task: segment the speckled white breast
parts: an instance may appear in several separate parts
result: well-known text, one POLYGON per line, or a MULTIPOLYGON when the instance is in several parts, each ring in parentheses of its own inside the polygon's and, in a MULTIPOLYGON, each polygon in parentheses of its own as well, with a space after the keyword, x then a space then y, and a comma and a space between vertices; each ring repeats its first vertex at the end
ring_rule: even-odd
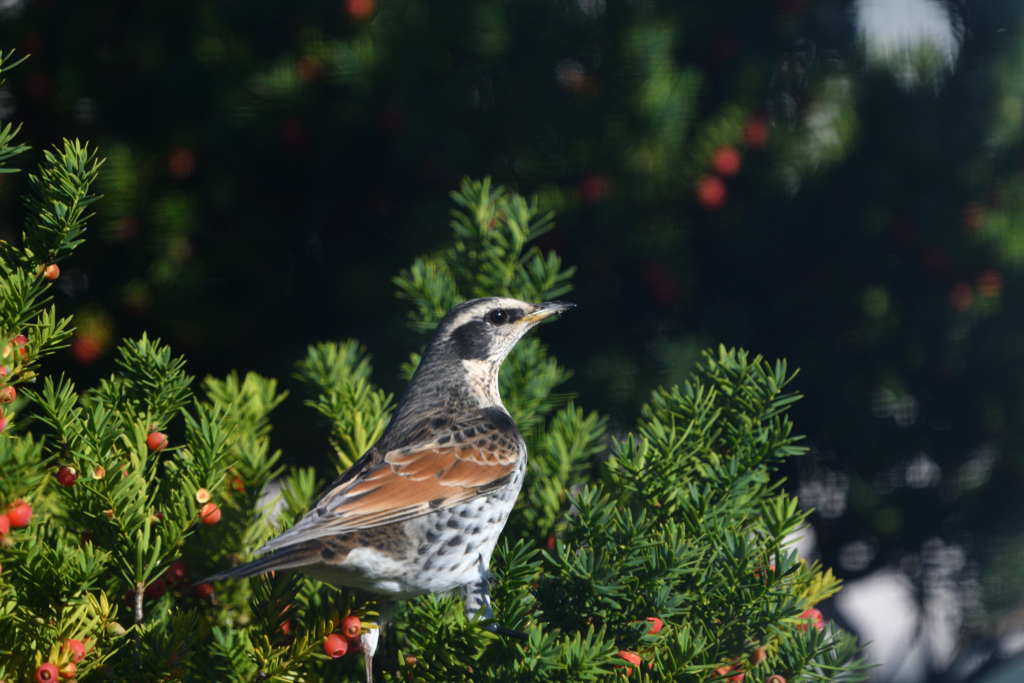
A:
POLYGON ((512 510, 522 486, 527 461, 523 457, 521 463, 506 486, 469 502, 422 516, 404 523, 404 530, 411 544, 404 558, 386 554, 371 547, 355 548, 341 563, 310 566, 302 570, 315 578, 331 584, 360 589, 398 600, 405 600, 429 593, 452 591, 480 577, 480 567, 488 567, 493 550, 512 510))

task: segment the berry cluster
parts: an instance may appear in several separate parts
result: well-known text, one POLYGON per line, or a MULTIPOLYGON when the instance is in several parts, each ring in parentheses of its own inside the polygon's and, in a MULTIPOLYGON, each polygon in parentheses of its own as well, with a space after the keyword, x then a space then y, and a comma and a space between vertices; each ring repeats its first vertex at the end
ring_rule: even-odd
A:
POLYGON ((73 681, 77 672, 77 665, 85 658, 87 651, 87 642, 75 639, 68 639, 64 644, 56 663, 50 662, 43 663, 36 669, 35 678, 38 683, 49 683, 60 680, 73 681))
MULTIPOLYGON (((696 182, 695 191, 698 203, 706 210, 717 210, 725 205, 728 194, 724 179, 736 176, 741 169, 741 154, 733 145, 723 145, 714 150, 711 159, 712 173, 701 175, 696 182)), ((764 147, 768 140, 768 124, 764 119, 755 117, 746 122, 743 133, 744 141, 748 149, 759 149, 764 147)))
POLYGON ((21 499, 17 499, 6 507, 6 511, 0 515, 0 542, 2 542, 4 537, 8 534, 12 528, 16 529, 28 526, 32 515, 32 508, 28 503, 21 499))
MULTIPOLYGON (((3 351, 2 356, 5 360, 16 350, 22 358, 27 354, 25 347, 28 341, 27 337, 22 334, 18 334, 12 339, 7 347, 3 351)), ((0 404, 7 405, 13 403, 16 398, 17 394, 15 387, 0 381, 0 404)), ((7 420, 6 415, 0 412, 0 432, 3 432, 7 426, 7 420)), ((8 365, 0 366, 0 378, 6 378, 10 372, 8 365)), ((29 377, 32 373, 25 373, 25 377, 29 377)))
MULTIPOLYGON (((657 634, 662 630, 664 623, 660 618, 651 616, 644 619, 651 625, 648 630, 648 634, 653 635, 657 634)), ((642 661, 640 656, 636 653, 630 651, 622 650, 617 653, 617 656, 634 665, 639 665, 642 661)), ((632 667, 628 665, 625 669, 627 677, 632 674, 632 667)), ((649 668, 653 665, 649 664, 649 668)))
MULTIPOLYGON (((743 662, 739 661, 716 668, 715 672, 722 680, 726 680, 732 683, 741 683, 746 675, 743 662)), ((824 630, 824 622, 822 613, 817 608, 809 608, 802 613, 799 618, 806 621, 796 627, 800 630, 806 632, 808 623, 813 624, 818 631, 824 630)), ((759 646, 745 659, 751 669, 758 667, 767 660, 768 654, 764 647, 759 646)), ((623 650, 618 652, 617 656, 633 665, 640 665, 642 661, 641 656, 634 652, 623 650)), ((657 617, 647 617, 646 621, 650 623, 648 634, 655 635, 663 629, 663 621, 657 617)), ((787 683, 786 678, 780 674, 771 674, 765 679, 765 683, 787 683)), ((632 666, 618 665, 624 667, 627 676, 632 675, 632 666)), ((769 569, 774 570, 776 566, 772 562, 769 569)), ((760 572, 755 571, 755 576, 760 576, 760 572)), ((648 663, 648 667, 652 668, 654 664, 648 663)))
POLYGON ((342 619, 340 627, 341 633, 332 633, 325 638, 323 646, 326 654, 332 658, 342 657, 350 651, 354 652, 359 651, 359 636, 362 630, 361 620, 353 614, 342 619))

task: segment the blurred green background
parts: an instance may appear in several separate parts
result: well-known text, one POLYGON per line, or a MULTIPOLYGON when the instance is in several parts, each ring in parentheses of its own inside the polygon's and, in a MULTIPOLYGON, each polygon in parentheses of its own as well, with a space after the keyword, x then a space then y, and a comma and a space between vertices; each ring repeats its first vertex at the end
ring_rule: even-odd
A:
MULTIPOLYGON (((34 155, 64 137, 88 138, 107 157, 91 237, 58 280, 58 308, 76 314, 76 342, 50 366, 88 384, 110 371, 116 341, 148 331, 171 343, 196 375, 251 369, 286 379, 307 343, 356 336, 373 351, 379 385, 400 392, 399 366, 422 341, 407 331, 391 279, 416 256, 448 241, 449 193, 463 176, 492 177, 558 211, 557 226, 541 243, 578 268, 572 315, 540 332, 562 362, 577 372, 571 386, 585 406, 607 412, 620 433, 629 429, 651 388, 683 380, 703 346, 738 345, 801 368, 795 422, 813 448, 786 483, 814 508, 815 555, 849 581, 885 570, 908 586, 918 610, 911 643, 922 644, 937 613, 950 637, 932 644, 919 672, 888 670, 878 680, 960 680, 1021 649, 1024 613, 1024 5, 1007 0, 961 4, 924 0, 671 2, 650 0, 297 0, 289 3, 252 0, 3 0, 0 4, 0 46, 31 56, 0 91, 0 120, 22 123, 34 155)), ((273 438, 295 464, 325 464, 326 430, 311 429, 312 413, 294 396, 281 410, 273 438)), ((18 239, 25 176, 0 176, 0 238, 18 239)))

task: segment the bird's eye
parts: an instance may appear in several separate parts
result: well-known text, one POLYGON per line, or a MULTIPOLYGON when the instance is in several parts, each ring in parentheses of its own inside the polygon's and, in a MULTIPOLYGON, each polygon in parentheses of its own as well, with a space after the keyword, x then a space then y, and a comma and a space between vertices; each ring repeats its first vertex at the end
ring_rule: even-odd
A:
POLYGON ((486 316, 486 321, 493 325, 500 326, 505 324, 510 321, 510 316, 506 310, 502 309, 497 309, 489 312, 486 316))

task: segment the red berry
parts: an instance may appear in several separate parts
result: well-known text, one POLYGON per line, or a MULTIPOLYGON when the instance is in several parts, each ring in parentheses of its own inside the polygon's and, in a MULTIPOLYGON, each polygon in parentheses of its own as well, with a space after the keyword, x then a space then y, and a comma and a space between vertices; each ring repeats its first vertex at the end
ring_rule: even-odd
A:
POLYGON ((56 477, 57 481, 61 486, 70 487, 74 485, 78 477, 77 469, 67 466, 63 466, 59 468, 56 477))
POLYGON ((200 599, 207 599, 212 597, 215 592, 214 586, 209 583, 203 583, 194 587, 193 591, 195 596, 200 599))
POLYGON ((11 527, 11 523, 9 518, 7 514, 0 514, 0 536, 9 533, 11 527))
MULTIPOLYGON (((641 658, 635 653, 628 651, 618 651, 617 656, 635 665, 639 665, 641 662, 641 658)), ((631 675, 632 667, 625 667, 627 676, 631 675)))
POLYGON ((344 618, 341 623, 341 630, 344 635, 350 638, 355 638, 360 634, 362 626, 359 618, 351 615, 344 618))
POLYGON ((187 575, 187 569, 185 563, 181 560, 177 560, 170 565, 164 573, 163 577, 167 583, 176 583, 184 580, 187 575))
POLYGON ((43 275, 46 280, 53 281, 59 277, 60 273, 60 267, 56 264, 51 264, 46 266, 44 270, 43 275))
POLYGON ((348 644, 347 640, 338 634, 332 633, 325 638, 324 647, 326 654, 332 658, 338 658, 346 654, 348 650, 348 644))
POLYGON ((14 338, 11 343, 12 347, 19 349, 21 357, 24 357, 27 353, 24 347, 28 340, 26 336, 22 334, 17 334, 14 338))
POLYGON ((375 7, 375 0, 345 0, 346 11, 355 19, 360 20, 368 18, 373 14, 375 7))
POLYGON ((744 139, 747 146, 753 149, 758 149, 762 148, 767 144, 769 137, 769 127, 767 123, 764 119, 755 117, 748 120, 744 127, 744 139))
POLYGON ((14 386, 7 386, 0 389, 0 403, 9 404, 15 400, 17 392, 14 386))
POLYGON ((698 202, 702 207, 708 210, 715 210, 721 208, 725 203, 727 195, 726 187, 724 183, 720 178, 713 176, 703 176, 698 179, 695 190, 698 202))
POLYGON ((767 655, 765 649, 762 647, 758 647, 748 658, 748 662, 753 666, 757 666, 766 659, 767 655))
POLYGON ((6 417, 4 415, 0 414, 0 433, 1 433, 6 429, 7 423, 6 417))
POLYGON ((146 587, 144 591, 144 596, 149 599, 153 599, 161 597, 166 591, 166 584, 162 579, 158 578, 146 587))
POLYGON ((660 618, 656 617, 647 617, 646 619, 651 625, 648 634, 657 634, 661 630, 663 626, 663 622, 660 618))
POLYGON ((76 674, 77 668, 74 662, 69 662, 59 669, 59 673, 60 677, 66 680, 69 680, 74 678, 76 674))
POLYGON ((220 519, 221 513, 218 507, 215 503, 207 503, 201 507, 199 513, 202 523, 211 525, 217 523, 220 519))
POLYGON ((22 528, 27 526, 30 521, 32 513, 32 509, 30 505, 19 499, 15 501, 6 513, 12 528, 22 528))
POLYGON ((712 166, 715 172, 720 175, 726 177, 736 176, 739 172, 741 167, 741 158, 740 154, 735 147, 729 146, 724 146, 715 150, 712 157, 712 166))
POLYGON ((167 444, 168 440, 166 435, 157 431, 155 431, 148 434, 146 441, 148 448, 152 451, 161 451, 167 444))
POLYGON ((41 665, 36 671, 36 679, 38 683, 50 683, 57 680, 59 676, 58 668, 53 664, 48 662, 41 665))
POLYGON ((730 676, 730 674, 736 671, 739 667, 738 663, 737 665, 727 666, 720 667, 716 669, 716 673, 723 677, 728 676, 728 680, 733 683, 738 683, 744 679, 745 673, 741 672, 730 676))
POLYGON ((85 655, 86 650, 83 642, 76 639, 68 639, 64 644, 63 649, 66 651, 70 650, 72 654, 72 660, 75 664, 81 662, 85 655))
MULTIPOLYGON (((809 620, 813 623, 817 630, 820 631, 824 628, 823 614, 817 608, 811 608, 804 611, 799 618, 809 620)), ((807 624, 805 623, 797 627, 802 631, 807 631, 807 624)))
POLYGON ((102 343, 96 336, 86 333, 76 334, 71 341, 70 347, 70 351, 73 357, 79 362, 86 365, 94 363, 102 355, 104 348, 102 343))
POLYGON ((977 280, 977 286, 979 293, 983 296, 991 298, 1000 296, 1003 286, 1003 279, 1000 273, 996 270, 987 270, 980 275, 977 280))
POLYGON ((773 674, 766 679, 764 683, 787 683, 786 679, 781 675, 777 674, 773 674))

